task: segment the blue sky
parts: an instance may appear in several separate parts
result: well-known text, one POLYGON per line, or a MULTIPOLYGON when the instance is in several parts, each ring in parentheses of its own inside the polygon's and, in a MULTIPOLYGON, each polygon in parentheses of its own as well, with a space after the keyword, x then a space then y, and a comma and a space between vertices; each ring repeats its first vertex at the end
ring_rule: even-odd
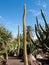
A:
POLYGON ((41 23, 43 27, 44 23, 44 22, 42 18, 40 13, 40 9, 42 9, 44 11, 48 24, 49 22, 48 23, 49 19, 49 0, 0 0, 0 24, 2 24, 8 29, 12 32, 13 36, 16 37, 18 32, 17 33, 18 29, 18 23, 20 26, 20 32, 21 34, 23 30, 22 27, 23 26, 22 24, 23 10, 25 2, 26 4, 26 10, 27 8, 26 13, 26 25, 29 25, 33 27, 33 29, 36 22, 36 16, 38 16, 39 22, 40 23, 41 23))

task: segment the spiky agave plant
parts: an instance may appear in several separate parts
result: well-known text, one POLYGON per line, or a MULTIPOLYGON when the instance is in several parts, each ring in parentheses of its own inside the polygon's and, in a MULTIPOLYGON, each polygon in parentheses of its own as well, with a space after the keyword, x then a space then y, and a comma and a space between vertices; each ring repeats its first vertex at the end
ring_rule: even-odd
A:
POLYGON ((24 65, 28 65, 27 53, 27 51, 26 46, 27 48, 26 43, 26 4, 24 5, 24 9, 23 20, 23 43, 24 55, 24 65))

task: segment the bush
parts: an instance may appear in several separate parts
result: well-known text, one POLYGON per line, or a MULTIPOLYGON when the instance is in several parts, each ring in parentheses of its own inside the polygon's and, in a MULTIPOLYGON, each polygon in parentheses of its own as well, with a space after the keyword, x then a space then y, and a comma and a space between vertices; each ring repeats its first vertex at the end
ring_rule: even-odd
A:
MULTIPOLYGON (((32 43, 28 44, 27 45, 27 54, 29 54, 33 52, 36 48, 32 43)), ((23 43, 21 43, 20 48, 20 52, 19 56, 22 57, 23 55, 23 43)))
POLYGON ((36 47, 31 43, 29 44, 27 44, 27 54, 29 54, 33 52, 36 47))
POLYGON ((19 57, 22 57, 23 55, 23 43, 21 41, 20 46, 19 57))
POLYGON ((17 54, 17 48, 18 44, 16 40, 15 39, 12 43, 11 41, 11 49, 8 51, 10 51, 9 54, 10 56, 14 56, 14 54, 17 54))

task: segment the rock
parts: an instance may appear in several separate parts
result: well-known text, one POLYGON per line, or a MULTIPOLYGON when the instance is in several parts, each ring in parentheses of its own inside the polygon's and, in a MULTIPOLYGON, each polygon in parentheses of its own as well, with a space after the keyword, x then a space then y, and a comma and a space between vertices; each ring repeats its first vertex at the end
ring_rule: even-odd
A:
POLYGON ((28 59, 28 61, 29 65, 32 65, 33 61, 36 61, 36 58, 31 54, 29 54, 28 59))
POLYGON ((30 61, 30 59, 34 61, 37 59, 31 54, 29 54, 28 58, 30 61))
POLYGON ((35 57, 31 54, 29 54, 28 59, 28 64, 31 65, 41 65, 41 63, 37 61, 35 57))
POLYGON ((38 54, 36 57, 38 59, 43 59, 43 57, 42 56, 38 54))

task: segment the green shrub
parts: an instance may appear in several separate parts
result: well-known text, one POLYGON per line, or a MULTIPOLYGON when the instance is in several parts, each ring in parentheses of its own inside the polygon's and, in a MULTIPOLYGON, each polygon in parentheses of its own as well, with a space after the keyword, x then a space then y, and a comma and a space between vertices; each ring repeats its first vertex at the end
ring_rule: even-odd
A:
POLYGON ((35 49, 36 47, 31 43, 29 44, 27 44, 27 52, 28 54, 32 53, 35 49))
POLYGON ((19 57, 22 57, 23 55, 23 43, 21 41, 20 46, 19 57))
MULTIPOLYGON (((32 43, 28 44, 27 45, 27 54, 29 54, 33 52, 36 48, 32 43)), ((22 58, 23 54, 23 43, 21 43, 20 46, 20 52, 19 56, 21 56, 22 58)))
POLYGON ((10 51, 9 54, 10 56, 14 56, 12 55, 17 54, 17 49, 18 43, 15 39, 12 43, 11 41, 11 49, 8 51, 10 51))

